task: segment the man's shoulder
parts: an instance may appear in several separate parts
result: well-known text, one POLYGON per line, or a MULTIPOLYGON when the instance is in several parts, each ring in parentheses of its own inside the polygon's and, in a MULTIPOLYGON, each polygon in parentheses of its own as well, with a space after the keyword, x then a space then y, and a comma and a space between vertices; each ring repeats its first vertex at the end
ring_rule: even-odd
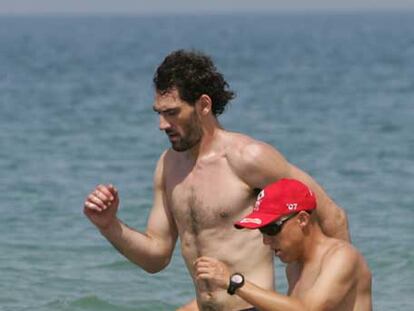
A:
POLYGON ((233 132, 226 132, 224 139, 226 147, 226 154, 230 160, 238 161, 242 161, 242 163, 247 163, 253 160, 257 157, 262 155, 264 150, 268 149, 275 151, 275 148, 264 142, 244 134, 233 132))
POLYGON ((339 262, 341 261, 346 263, 349 265, 355 263, 357 263, 362 256, 356 247, 349 243, 349 242, 337 239, 331 238, 329 242, 330 244, 324 257, 324 262, 339 262))
POLYGON ((227 131, 223 131, 222 130, 221 135, 226 142, 231 144, 238 145, 242 145, 247 143, 249 144, 259 142, 261 141, 255 139, 252 137, 242 133, 236 132, 227 131))
POLYGON ((240 169, 244 172, 250 173, 255 171, 260 172, 264 169, 267 170, 272 170, 276 168, 275 163, 281 163, 283 157, 275 147, 267 143, 242 134, 234 133, 229 133, 229 143, 226 148, 226 155, 231 165, 238 169, 240 169))
POLYGON ((175 151, 171 148, 167 148, 169 149, 165 149, 160 156, 158 161, 166 162, 177 161, 179 158, 179 152, 175 151))
POLYGON ((226 133, 226 138, 223 139, 225 147, 225 152, 229 165, 238 176, 252 188, 262 189, 265 185, 286 175, 287 163, 283 156, 272 146, 262 141, 260 141, 246 135, 235 133, 226 133))
POLYGON ((333 274, 337 281, 342 283, 351 282, 362 280, 369 282, 371 278, 371 273, 368 264, 363 256, 355 246, 346 241, 341 240, 337 240, 328 250, 321 262, 322 262, 321 271, 329 280, 333 274))
POLYGON ((170 166, 169 163, 173 163, 177 160, 176 157, 176 153, 171 149, 165 149, 161 154, 158 159, 156 167, 157 167, 157 170, 162 171, 163 171, 169 167, 170 166))

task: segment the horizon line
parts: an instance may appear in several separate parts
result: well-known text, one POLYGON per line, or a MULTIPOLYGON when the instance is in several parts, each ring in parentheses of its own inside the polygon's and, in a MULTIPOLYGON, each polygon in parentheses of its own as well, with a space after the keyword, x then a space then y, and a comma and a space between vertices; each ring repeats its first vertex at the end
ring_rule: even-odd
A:
POLYGON ((335 14, 347 14, 370 13, 396 13, 409 14, 414 13, 414 7, 408 8, 335 8, 306 8, 294 9, 290 8, 276 9, 256 9, 252 10, 248 9, 230 10, 225 9, 217 10, 186 10, 182 11, 176 10, 172 10, 156 11, 158 10, 140 12, 122 11, 115 12, 111 11, 44 11, 22 12, 4 12, 0 11, 0 17, 17 17, 22 16, 33 17, 37 16, 41 17, 64 16, 105 16, 154 16, 177 15, 215 15, 262 14, 266 15, 279 14, 316 14, 320 13, 335 14))

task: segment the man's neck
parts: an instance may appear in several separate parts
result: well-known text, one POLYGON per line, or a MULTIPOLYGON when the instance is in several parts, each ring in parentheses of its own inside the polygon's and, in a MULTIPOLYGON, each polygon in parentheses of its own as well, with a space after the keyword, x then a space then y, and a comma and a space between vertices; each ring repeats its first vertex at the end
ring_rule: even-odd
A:
POLYGON ((204 124, 202 128, 203 132, 203 135, 199 143, 187 151, 187 157, 192 159, 195 161, 209 155, 210 154, 215 151, 219 143, 217 138, 220 133, 222 129, 219 123, 216 118, 215 118, 204 124))
POLYGON ((303 265, 313 260, 319 256, 319 251, 321 247, 323 247, 324 243, 327 241, 328 237, 323 233, 321 229, 317 223, 312 223, 314 224, 310 224, 308 234, 304 236, 302 251, 302 255, 299 261, 303 265))

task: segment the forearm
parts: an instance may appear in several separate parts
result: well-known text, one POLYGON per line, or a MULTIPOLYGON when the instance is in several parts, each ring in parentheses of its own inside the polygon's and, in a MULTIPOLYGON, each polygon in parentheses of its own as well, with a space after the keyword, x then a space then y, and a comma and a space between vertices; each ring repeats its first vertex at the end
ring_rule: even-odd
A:
POLYGON ((109 226, 100 230, 101 234, 123 255, 129 260, 142 268, 149 273, 155 273, 161 270, 167 266, 171 257, 169 252, 162 252, 162 247, 159 247, 155 238, 153 238, 146 234, 134 230, 129 227, 116 218, 109 226))
POLYGON ((292 297, 281 295, 275 292, 270 290, 266 290, 257 286, 247 281, 246 282, 243 287, 236 290, 236 294, 241 298, 247 302, 251 304, 260 310, 265 311, 302 311, 306 310, 305 306, 297 299, 292 297))
POLYGON ((344 210, 335 204, 333 201, 329 200, 324 207, 323 212, 321 209, 317 210, 320 225, 324 233, 329 236, 335 238, 347 241, 350 241, 350 237, 349 233, 347 216, 344 210))
POLYGON ((302 171, 293 165, 289 164, 287 175, 291 178, 297 179, 301 181, 311 188, 316 195, 317 201, 317 213, 319 222, 324 233, 328 236, 348 241, 350 240, 348 226, 347 217, 345 211, 341 208, 332 200, 321 186, 309 175, 303 171, 302 171))

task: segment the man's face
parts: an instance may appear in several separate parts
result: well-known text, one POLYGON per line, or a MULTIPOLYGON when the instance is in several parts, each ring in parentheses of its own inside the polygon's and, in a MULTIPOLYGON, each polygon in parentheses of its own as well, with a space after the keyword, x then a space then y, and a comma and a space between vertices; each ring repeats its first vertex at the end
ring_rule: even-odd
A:
POLYGON ((167 134, 174 150, 179 152, 188 150, 197 145, 201 140, 203 133, 199 118, 194 107, 181 99, 177 90, 175 89, 163 94, 156 92, 155 101, 153 108, 160 116, 159 124, 159 128, 167 134))
POLYGON ((301 237, 301 232, 297 222, 296 216, 283 223, 280 233, 273 236, 263 234, 263 243, 270 246, 274 251, 276 256, 278 256, 282 262, 286 263, 290 263, 296 261, 299 256, 299 248, 301 237))

